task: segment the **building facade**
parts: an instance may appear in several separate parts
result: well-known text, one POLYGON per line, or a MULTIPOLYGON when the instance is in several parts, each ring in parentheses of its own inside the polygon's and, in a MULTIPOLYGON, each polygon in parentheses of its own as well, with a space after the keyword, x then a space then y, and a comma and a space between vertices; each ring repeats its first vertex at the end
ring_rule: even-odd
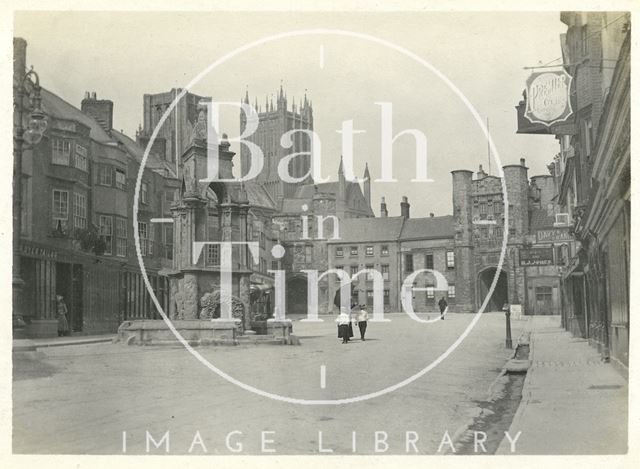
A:
POLYGON ((555 136, 559 143, 560 150, 550 167, 557 190, 557 202, 562 222, 569 223, 571 234, 562 245, 561 297, 563 326, 577 336, 587 338, 601 353, 605 360, 611 359, 625 371, 628 366, 630 223, 630 164, 629 143, 630 115, 629 82, 630 14, 618 12, 563 12, 559 18, 568 28, 560 39, 563 54, 561 66, 572 76, 571 103, 574 112, 566 122, 545 127, 528 125, 521 117, 523 101, 518 108, 519 133, 547 133, 555 136))
MULTIPOLYGON (((162 216, 177 187, 177 179, 161 160, 152 155, 144 171, 140 193, 140 213, 138 226, 133 226, 133 196, 142 153, 133 141, 113 128, 113 103, 108 100, 99 100, 94 93, 86 93, 80 110, 47 90, 42 88, 42 107, 49 123, 42 139, 37 145, 24 148, 23 156, 22 229, 19 248, 21 277, 24 282, 21 308, 26 324, 26 334, 32 337, 57 336, 56 295, 62 295, 68 308, 71 331, 82 334, 113 332, 124 319, 152 317, 156 314, 145 288, 135 252, 133 229, 137 229, 140 235, 142 254, 151 284, 161 302, 168 304, 167 283, 160 274, 161 269, 170 263, 170 232, 167 236, 149 219, 162 216)), ((27 41, 15 37, 14 44, 16 85, 25 73, 27 41)))

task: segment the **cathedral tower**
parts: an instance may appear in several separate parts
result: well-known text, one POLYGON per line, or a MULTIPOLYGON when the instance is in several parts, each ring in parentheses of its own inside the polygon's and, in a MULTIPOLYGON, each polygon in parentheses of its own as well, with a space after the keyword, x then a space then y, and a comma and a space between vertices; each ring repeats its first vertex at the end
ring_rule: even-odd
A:
MULTIPOLYGON (((246 139, 256 144, 262 149, 264 156, 264 168, 254 181, 262 184, 274 201, 278 203, 284 198, 292 196, 295 191, 297 184, 293 184, 282 181, 278 174, 278 164, 286 156, 294 153, 311 151, 311 138, 301 132, 297 132, 292 135, 293 144, 291 148, 283 148, 280 143, 283 134, 294 129, 313 130, 313 115, 312 104, 305 94, 298 107, 293 99, 292 104, 289 108, 287 96, 281 84, 274 103, 273 96, 266 98, 264 109, 258 106, 256 98, 253 106, 258 114, 259 122, 257 130, 246 139)), ((294 177, 301 177, 310 171, 311 159, 309 155, 296 157, 290 164, 289 173, 294 177)), ((247 173, 250 165, 250 152, 243 144, 241 151, 241 166, 243 175, 247 173)), ((243 133, 247 123, 246 115, 241 111, 240 120, 240 128, 243 133)), ((244 104, 250 104, 248 90, 243 99, 244 104)), ((305 183, 313 182, 308 177, 305 183)))

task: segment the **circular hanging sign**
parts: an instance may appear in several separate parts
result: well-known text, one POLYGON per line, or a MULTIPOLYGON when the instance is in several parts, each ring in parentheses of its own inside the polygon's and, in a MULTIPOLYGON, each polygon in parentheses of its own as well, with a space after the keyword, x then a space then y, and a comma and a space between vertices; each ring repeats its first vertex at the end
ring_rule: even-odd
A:
POLYGON ((532 123, 537 123, 549 126, 553 124, 565 121, 573 114, 570 96, 572 78, 564 69, 556 71, 549 71, 532 74, 527 80, 527 92, 525 117, 532 123))

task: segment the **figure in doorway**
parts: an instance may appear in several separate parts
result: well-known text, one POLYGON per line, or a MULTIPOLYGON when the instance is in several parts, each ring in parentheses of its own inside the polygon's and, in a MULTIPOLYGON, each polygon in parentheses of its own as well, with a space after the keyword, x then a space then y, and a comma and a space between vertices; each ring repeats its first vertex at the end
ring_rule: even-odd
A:
POLYGON ((448 304, 443 295, 439 301, 438 303, 440 311, 441 320, 444 320, 444 316, 446 313, 446 309, 447 311, 448 304))
POLYGON ((66 336, 70 335, 70 329, 67 314, 68 316, 68 311, 62 295, 56 295, 57 304, 57 308, 58 332, 59 337, 66 336))

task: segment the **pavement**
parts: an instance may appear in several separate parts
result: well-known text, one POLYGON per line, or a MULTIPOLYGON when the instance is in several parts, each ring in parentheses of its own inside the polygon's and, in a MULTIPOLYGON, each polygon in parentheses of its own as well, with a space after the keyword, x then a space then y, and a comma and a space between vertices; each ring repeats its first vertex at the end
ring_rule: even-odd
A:
POLYGON ((623 454, 627 452, 628 381, 610 364, 604 363, 595 349, 589 345, 587 340, 573 337, 561 328, 559 316, 532 316, 527 323, 525 333, 530 332, 529 366, 522 391, 522 399, 509 430, 509 435, 513 438, 522 431, 516 443, 516 451, 512 453, 509 441, 505 436, 496 454, 518 454, 522 455, 553 454, 587 455, 592 454, 623 454))
MULTIPOLYGON (((181 346, 148 347, 106 343, 39 348, 34 356, 14 354, 13 387, 13 449, 14 453, 59 454, 263 454, 272 449, 278 454, 409 454, 443 454, 449 445, 441 446, 446 433, 452 439, 482 412, 482 404, 495 390, 497 378, 513 351, 504 348, 504 313, 485 313, 457 348, 429 372, 387 394, 349 404, 307 405, 275 400, 244 389, 218 376, 181 346), (156 443, 166 434, 171 446, 149 444, 149 434, 156 443), (197 436, 203 441, 194 445, 197 436)), ((261 391, 299 399, 343 399, 377 391, 409 379, 447 351, 468 327, 474 315, 454 314, 428 324, 417 323, 404 314, 388 315, 389 323, 369 323, 366 341, 355 340, 341 345, 332 317, 321 323, 294 322, 294 333, 300 337, 300 346, 270 346, 198 347, 197 352, 219 370, 261 391)), ((513 335, 518 338, 526 321, 513 321, 513 335)))
POLYGON ((100 335, 86 335, 44 338, 20 339, 13 339, 12 351, 17 352, 23 352, 34 351, 41 348, 65 346, 76 345, 83 345, 99 343, 112 342, 116 336, 115 334, 104 334, 100 335))

